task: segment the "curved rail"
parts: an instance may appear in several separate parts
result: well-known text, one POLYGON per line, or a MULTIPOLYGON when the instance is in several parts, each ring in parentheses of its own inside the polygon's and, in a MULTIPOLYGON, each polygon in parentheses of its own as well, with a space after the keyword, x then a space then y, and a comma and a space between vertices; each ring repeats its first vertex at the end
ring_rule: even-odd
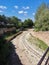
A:
MULTIPOLYGON (((49 51, 49 46, 47 49, 40 60, 37 65, 41 65, 46 55, 49 51)), ((49 58, 49 56, 47 60, 46 59, 45 65, 47 65, 49 58)), ((48 63, 48 65, 49 65, 49 64, 48 63)))

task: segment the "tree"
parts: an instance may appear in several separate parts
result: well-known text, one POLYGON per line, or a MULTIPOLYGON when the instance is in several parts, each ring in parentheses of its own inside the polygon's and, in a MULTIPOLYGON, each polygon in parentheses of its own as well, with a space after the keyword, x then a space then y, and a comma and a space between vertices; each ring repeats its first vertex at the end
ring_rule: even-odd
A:
POLYGON ((33 21, 30 19, 28 19, 24 21, 24 25, 22 26, 29 28, 33 26, 33 21))
POLYGON ((0 15, 0 22, 4 22, 6 24, 7 23, 6 16, 4 15, 0 15))
POLYGON ((14 16, 8 19, 11 21, 9 22, 15 25, 17 29, 18 28, 21 26, 21 20, 14 16))
POLYGON ((8 27, 15 26, 16 28, 20 28, 22 25, 21 19, 18 18, 14 16, 10 17, 6 17, 5 15, 0 15, 0 21, 1 25, 3 22, 5 27, 6 27, 8 23, 8 27))
POLYGON ((46 4, 42 4, 39 8, 37 12, 36 11, 35 20, 35 28, 37 31, 39 30, 46 31, 44 30, 49 30, 49 9, 47 5, 46 4))

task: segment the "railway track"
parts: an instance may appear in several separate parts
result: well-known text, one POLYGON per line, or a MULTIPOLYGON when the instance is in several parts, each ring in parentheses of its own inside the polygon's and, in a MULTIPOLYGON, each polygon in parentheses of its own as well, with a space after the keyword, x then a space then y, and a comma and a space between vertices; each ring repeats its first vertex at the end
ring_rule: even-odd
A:
MULTIPOLYGON (((26 35, 29 33, 25 33, 22 37, 22 41, 23 45, 27 51, 30 55, 32 58, 34 55, 35 61, 37 58, 37 63, 39 61, 43 54, 42 54, 32 47, 26 40, 26 35)), ((45 60, 43 61, 46 61, 46 57, 45 60)))
MULTIPOLYGON (((35 49, 37 48, 35 48, 29 44, 30 43, 26 40, 29 32, 28 31, 24 31, 22 34, 13 40, 13 43, 16 48, 15 50, 23 64, 26 65, 37 65, 39 61, 43 54, 42 52, 42 54, 37 50, 35 49)), ((45 64, 46 59, 45 59, 42 65, 46 65, 45 64)))
POLYGON ((32 54, 39 58, 43 55, 40 54, 34 49, 26 42, 25 37, 27 35, 24 35, 22 39, 24 46, 32 53, 34 53, 32 54))

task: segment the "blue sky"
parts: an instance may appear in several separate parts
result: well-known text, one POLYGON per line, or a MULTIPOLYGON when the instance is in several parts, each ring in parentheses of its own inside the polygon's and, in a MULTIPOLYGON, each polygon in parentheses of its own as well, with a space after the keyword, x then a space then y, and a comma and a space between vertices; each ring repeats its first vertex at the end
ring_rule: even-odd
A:
POLYGON ((34 16, 38 7, 42 4, 40 3, 44 3, 49 4, 49 0, 0 0, 0 14, 2 15, 3 14, 7 16, 15 16, 23 20, 27 19, 28 18, 32 18, 30 19, 34 20, 34 16))

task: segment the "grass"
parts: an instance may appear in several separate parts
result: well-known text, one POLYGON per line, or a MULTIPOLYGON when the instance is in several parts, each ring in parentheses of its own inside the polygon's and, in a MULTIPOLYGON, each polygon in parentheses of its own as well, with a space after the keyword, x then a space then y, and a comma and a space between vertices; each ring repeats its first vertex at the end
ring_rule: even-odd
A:
POLYGON ((30 38, 28 38, 28 40, 30 43, 35 45, 39 48, 43 50, 46 50, 48 47, 48 45, 43 41, 38 38, 33 37, 35 36, 30 36, 30 38))
POLYGON ((37 39, 39 43, 38 45, 39 47, 40 48, 44 50, 46 50, 48 47, 48 45, 43 41, 37 38, 37 39))

